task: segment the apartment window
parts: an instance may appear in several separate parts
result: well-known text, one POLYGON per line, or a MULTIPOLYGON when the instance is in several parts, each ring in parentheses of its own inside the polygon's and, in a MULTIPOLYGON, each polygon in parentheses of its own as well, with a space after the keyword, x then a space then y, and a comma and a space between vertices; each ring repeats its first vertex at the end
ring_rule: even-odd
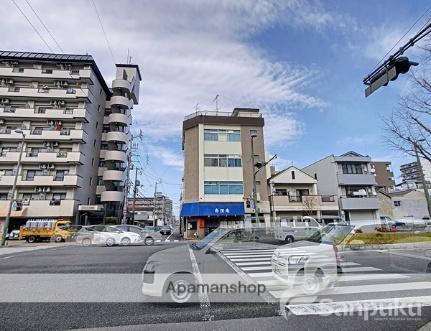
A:
POLYGON ((346 186, 346 196, 355 198, 366 197, 370 196, 372 192, 371 187, 363 186, 346 186))
POLYGON ((104 133, 106 133, 110 131, 109 125, 104 125, 102 131, 104 133))
POLYGON ((208 167, 240 167, 242 166, 241 157, 240 155, 236 155, 216 154, 205 154, 204 157, 204 165, 208 167))
POLYGON ((400 207, 401 205, 401 201, 394 201, 394 206, 396 207, 400 207))
POLYGON ((316 172, 314 175, 314 177, 317 181, 318 180, 318 176, 316 172))
POLYGON ((103 176, 98 176, 97 179, 97 185, 101 186, 104 185, 103 176))
POLYGON ((275 189, 275 190, 274 194, 278 196, 287 196, 288 194, 288 193, 287 189, 275 189))
POLYGON ((36 171, 34 170, 27 170, 25 180, 28 181, 33 181, 36 174, 36 171))
POLYGON ((291 171, 291 174, 292 180, 295 180, 295 171, 291 171))
POLYGON ((99 163, 99 167, 106 167, 106 162, 104 160, 100 160, 99 163))
POLYGON ((53 70, 51 69, 42 69, 42 73, 45 74, 52 74, 53 72, 53 70))
POLYGON ((205 181, 204 184, 204 193, 207 194, 218 195, 243 194, 243 182, 237 181, 239 182, 229 181, 205 181))
POLYGON ((101 143, 100 148, 102 150, 107 150, 108 148, 108 144, 106 143, 101 143))
POLYGON ((55 175, 54 177, 54 181, 64 181, 64 176, 68 174, 68 171, 66 170, 57 170, 55 175))
POLYGON ((0 200, 8 200, 8 193, 0 193, 0 200))
POLYGON ((250 135, 257 135, 258 132, 256 131, 258 130, 252 129, 250 131, 250 135))
POLYGON ((204 132, 204 140, 207 141, 222 141, 235 142, 239 142, 240 140, 240 130, 235 130, 215 129, 205 129, 204 132))
POLYGON ((363 174, 363 170, 362 165, 361 163, 344 163, 343 165, 342 163, 343 174, 363 174))

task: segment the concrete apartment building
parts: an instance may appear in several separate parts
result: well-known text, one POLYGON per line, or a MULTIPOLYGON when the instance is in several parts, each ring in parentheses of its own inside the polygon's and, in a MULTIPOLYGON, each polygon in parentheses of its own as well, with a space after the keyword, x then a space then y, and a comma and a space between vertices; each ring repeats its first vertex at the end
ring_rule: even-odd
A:
MULTIPOLYGON (((227 226, 243 223, 255 223, 253 206, 247 203, 252 198, 254 163, 265 160, 264 136, 263 132, 264 120, 258 109, 242 108, 235 108, 232 113, 228 112, 197 112, 185 117, 183 124, 183 141, 184 163, 183 196, 181 211, 182 227, 186 239, 191 237, 196 233, 200 238, 220 225, 227 226), (252 155, 252 134, 254 137, 254 155, 252 155)), ((267 180, 264 168, 257 175, 257 187, 259 219, 257 223, 269 225, 270 221, 267 180)))
POLYGON ((376 184, 376 188, 378 191, 382 191, 387 193, 393 191, 395 187, 394 173, 391 168, 391 162, 383 161, 374 161, 370 163, 375 175, 376 184))
POLYGON ((14 209, 11 216, 11 227, 16 227, 30 219, 66 219, 81 222, 79 211, 86 217, 121 216, 124 197, 124 187, 127 164, 129 133, 132 106, 138 102, 140 74, 137 65, 117 64, 116 77, 112 83, 112 90, 108 86, 91 55, 75 55, 0 51, 0 221, 4 220, 7 213, 13 181, 17 171, 18 179, 14 198, 14 209), (16 169, 22 145, 22 164, 16 169))
POLYGON ((272 220, 277 222, 286 219, 298 219, 304 216, 310 216, 323 223, 333 222, 339 218, 338 201, 336 195, 321 195, 318 191, 318 181, 313 177, 294 166, 290 166, 283 170, 272 174, 268 180, 272 220))
POLYGON ((430 217, 428 210, 427 203, 424 191, 420 189, 409 189, 401 191, 395 191, 388 194, 392 198, 393 208, 392 212, 393 214, 393 218, 396 219, 402 218, 411 217, 415 219, 421 219, 425 217, 430 217))
MULTIPOLYGON (((420 168, 418 162, 410 162, 412 163, 407 163, 400 166, 401 177, 402 179, 402 184, 409 185, 422 188, 423 186, 420 174, 420 168)), ((424 174, 426 182, 431 186, 431 163, 425 159, 421 159, 421 164, 424 174)))
POLYGON ((318 180, 318 189, 320 195, 334 195, 338 197, 339 206, 341 215, 345 220, 353 223, 357 220, 366 220, 377 219, 379 206, 377 197, 375 176, 372 170, 370 157, 361 155, 355 152, 349 152, 339 156, 331 155, 302 169, 306 173, 318 180))
POLYGON ((133 207, 133 198, 129 197, 128 202, 128 208, 131 215, 134 207, 135 212, 134 211, 135 216, 134 219, 135 223, 145 225, 151 225, 149 226, 158 225, 169 224, 174 221, 173 214, 173 203, 171 199, 165 195, 160 192, 156 192, 156 197, 142 197, 136 198, 135 202, 135 206, 133 207))

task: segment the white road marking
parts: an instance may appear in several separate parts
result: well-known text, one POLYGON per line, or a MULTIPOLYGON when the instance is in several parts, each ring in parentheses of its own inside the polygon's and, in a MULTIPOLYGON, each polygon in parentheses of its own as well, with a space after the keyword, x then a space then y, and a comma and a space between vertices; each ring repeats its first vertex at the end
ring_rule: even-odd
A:
POLYGON ((343 273, 360 272, 369 272, 382 270, 377 268, 371 267, 352 267, 350 268, 343 268, 343 273))
POLYGON ((172 232, 166 239, 166 241, 169 241, 170 237, 174 234, 172 232))
POLYGON ((372 311, 389 309, 391 310, 405 308, 431 306, 431 296, 418 296, 416 297, 390 298, 391 299, 375 299, 365 300, 347 301, 324 303, 294 304, 286 305, 290 312, 296 315, 312 315, 325 314, 345 313, 359 311, 365 311, 372 310, 372 311))
POLYGON ((356 266, 360 265, 359 263, 351 262, 342 262, 341 261, 340 266, 356 266))
POLYGON ((264 254, 272 254, 273 252, 273 250, 258 250, 252 251, 254 250, 250 250, 248 251, 230 252, 226 252, 222 251, 223 255, 227 256, 238 255, 242 255, 246 256, 247 255, 264 254))
POLYGON ((248 256, 241 255, 237 255, 227 256, 225 257, 232 258, 241 258, 258 257, 270 257, 268 258, 272 257, 272 254, 258 254, 254 255, 246 255, 248 256))
POLYGON ((273 277, 273 273, 271 272, 263 272, 261 273, 250 273, 246 274, 250 277, 255 278, 262 278, 273 277))
POLYGON ((242 267, 241 269, 245 271, 253 271, 266 270, 271 271, 272 269, 272 267, 270 266, 257 266, 253 267, 242 267))
POLYGON ((402 253, 390 251, 387 252, 393 255, 397 255, 400 256, 413 258, 417 259, 428 260, 426 261, 431 261, 431 257, 422 256, 414 255, 415 254, 402 253))
POLYGON ((271 261, 267 260, 269 261, 265 261, 249 262, 244 262, 236 263, 237 266, 245 266, 262 265, 271 265, 271 261))
POLYGON ((170 240, 166 239, 165 242, 170 242, 170 240))
MULTIPOLYGON (((207 292, 203 291, 198 291, 198 294, 200 303, 200 307, 203 312, 203 320, 205 321, 209 321, 213 319, 213 317, 210 313, 210 303, 209 298, 207 292)), ((204 283, 202 276, 199 270, 199 267, 194 254, 191 248, 189 246, 188 248, 192 265, 193 273, 195 278, 198 283, 198 284, 203 285, 204 283)))
MULTIPOLYGON (((400 283, 392 284, 394 283, 384 284, 374 284, 366 285, 348 286, 329 288, 319 292, 319 296, 330 295, 354 294, 363 293, 390 292, 404 291, 419 290, 431 289, 431 282, 407 282, 405 283, 400 283)), ((276 298, 281 298, 285 291, 281 290, 279 291, 270 291, 271 295, 272 295, 276 298)))
POLYGON ((264 257, 266 258, 240 258, 228 259, 231 261, 235 263, 238 262, 243 262, 260 261, 269 261, 272 259, 268 257, 264 257))
POLYGON ((180 240, 174 240, 174 242, 178 242, 180 240))
POLYGON ((351 274, 349 275, 342 275, 338 277, 337 281, 342 282, 352 281, 371 280, 382 280, 387 279, 385 280, 394 279, 404 279, 409 277, 407 275, 397 274, 351 274))
POLYGON ((159 239, 157 240, 154 241, 156 242, 161 242, 161 240, 159 239))

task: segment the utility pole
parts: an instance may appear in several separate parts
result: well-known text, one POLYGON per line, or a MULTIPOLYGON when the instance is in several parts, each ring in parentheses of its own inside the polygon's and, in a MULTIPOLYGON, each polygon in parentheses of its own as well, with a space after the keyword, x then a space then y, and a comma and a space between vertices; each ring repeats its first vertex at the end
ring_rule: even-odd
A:
POLYGON ((139 167, 135 166, 135 171, 134 188, 133 196, 132 213, 132 224, 134 224, 135 216, 135 207, 137 191, 138 183, 137 174, 138 176, 138 168, 139 167))
POLYGON ((158 181, 160 180, 156 180, 155 183, 154 200, 153 217, 153 226, 156 226, 156 205, 157 189, 158 181))
POLYGON ((1 241, 1 246, 4 246, 6 242, 6 237, 8 233, 8 230, 12 208, 13 203, 15 199, 15 195, 16 187, 18 176, 20 169, 23 151, 24 151, 25 135, 22 130, 15 130, 16 133, 18 133, 22 134, 22 136, 20 152, 15 173, 14 181, 13 184, 9 201, 8 211, 4 224, 3 233, 1 241))
POLYGON ((414 149, 416 157, 422 184, 423 186, 425 197, 426 199, 429 216, 431 216, 431 202, 427 184, 423 170, 423 169, 419 155, 418 150, 418 143, 416 142, 414 142, 414 149))
POLYGON ((255 219, 256 224, 260 223, 259 222, 259 213, 257 205, 257 189, 256 176, 257 172, 255 168, 256 168, 254 157, 255 153, 254 146, 254 140, 257 136, 256 134, 252 134, 251 137, 251 149, 253 169, 253 189, 252 194, 254 207, 255 219))

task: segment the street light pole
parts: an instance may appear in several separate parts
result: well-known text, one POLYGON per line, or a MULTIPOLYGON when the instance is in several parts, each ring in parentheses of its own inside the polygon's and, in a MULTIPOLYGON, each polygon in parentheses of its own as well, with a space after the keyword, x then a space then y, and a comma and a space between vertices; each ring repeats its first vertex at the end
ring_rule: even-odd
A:
POLYGON ((1 246, 4 246, 6 242, 6 238, 10 221, 10 219, 12 208, 13 203, 15 195, 17 181, 22 158, 23 151, 24 149, 25 135, 22 130, 15 130, 16 133, 21 133, 22 135, 21 146, 18 160, 17 164, 17 168, 15 172, 15 175, 13 184, 11 194, 9 201, 8 212, 5 220, 1 242, 1 246))
POLYGON ((255 161, 254 157, 255 153, 254 148, 254 140, 257 136, 256 134, 252 134, 251 137, 251 146, 252 162, 253 168, 252 166, 253 174, 253 193, 252 191, 253 199, 255 218, 256 225, 258 223, 259 219, 259 215, 257 204, 257 189, 256 176, 257 172, 255 169, 255 161))
POLYGON ((417 161, 420 176, 423 187, 428 209, 429 216, 431 216, 431 202, 427 184, 426 181, 422 166, 418 151, 418 146, 417 142, 414 142, 414 149, 417 161))

